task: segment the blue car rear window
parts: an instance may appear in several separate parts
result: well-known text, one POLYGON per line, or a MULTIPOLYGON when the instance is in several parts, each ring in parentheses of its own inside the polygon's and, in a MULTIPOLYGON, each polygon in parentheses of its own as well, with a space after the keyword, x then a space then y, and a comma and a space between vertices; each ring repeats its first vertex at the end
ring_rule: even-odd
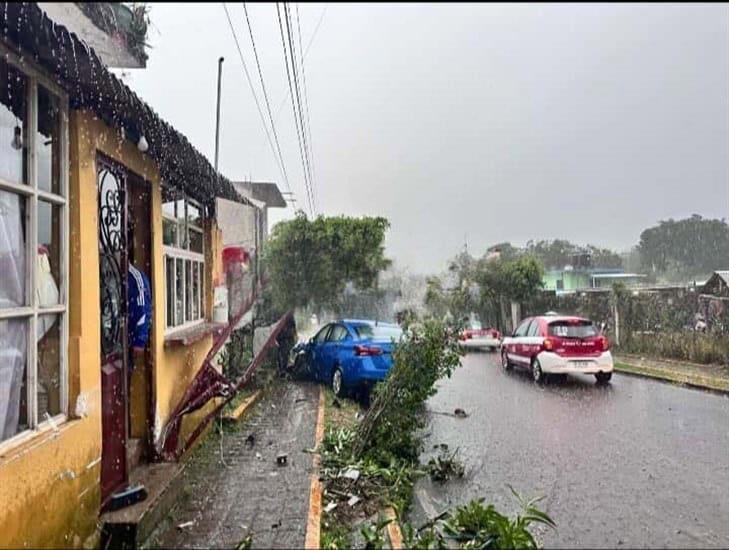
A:
POLYGON ((402 334, 402 328, 395 326, 391 326, 379 325, 375 326, 371 325, 354 325, 354 329, 359 339, 386 340, 399 340, 402 334))

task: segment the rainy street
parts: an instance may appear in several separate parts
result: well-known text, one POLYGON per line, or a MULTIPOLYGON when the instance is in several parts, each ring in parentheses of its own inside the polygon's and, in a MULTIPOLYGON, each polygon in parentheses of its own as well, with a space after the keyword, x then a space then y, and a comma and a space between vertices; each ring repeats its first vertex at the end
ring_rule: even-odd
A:
POLYGON ((503 372, 496 353, 469 353, 450 380, 441 381, 438 393, 428 403, 429 419, 426 456, 436 444, 445 443, 457 449, 466 468, 465 478, 438 485, 424 478, 416 486, 413 518, 416 524, 448 507, 481 497, 505 509, 518 511, 506 484, 510 484, 525 497, 544 495, 542 506, 557 523, 558 531, 538 531, 545 547, 729 547, 729 418, 729 397, 617 373, 608 387, 597 386, 592 376, 570 376, 566 381, 537 386, 525 371, 503 372), (450 415, 459 406, 470 415, 463 420, 450 415))
POLYGON ((0 548, 297 548, 339 550, 354 548, 729 548, 729 3, 578 3, 0 2, 0 548), (512 360, 530 366, 531 372, 508 369, 512 360), (551 380, 549 374, 594 372, 551 380))

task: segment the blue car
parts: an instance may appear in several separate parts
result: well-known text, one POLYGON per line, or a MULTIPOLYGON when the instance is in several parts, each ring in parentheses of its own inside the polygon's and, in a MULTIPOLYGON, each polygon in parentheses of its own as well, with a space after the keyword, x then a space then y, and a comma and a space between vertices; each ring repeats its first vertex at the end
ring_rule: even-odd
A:
POLYGON ((364 320, 340 320, 326 325, 313 337, 307 342, 298 344, 294 349, 299 367, 303 365, 314 379, 331 385, 335 394, 341 397, 351 390, 362 388, 368 391, 376 382, 384 379, 393 363, 392 355, 394 346, 402 337, 402 329, 395 324, 364 320))

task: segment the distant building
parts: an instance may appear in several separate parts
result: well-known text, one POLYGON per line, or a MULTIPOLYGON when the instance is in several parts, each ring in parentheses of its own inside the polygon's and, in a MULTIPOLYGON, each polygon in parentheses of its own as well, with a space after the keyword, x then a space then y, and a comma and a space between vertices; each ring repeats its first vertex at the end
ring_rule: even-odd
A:
POLYGON ((229 200, 224 198, 216 198, 217 223, 222 233, 222 240, 224 247, 224 260, 228 293, 229 317, 233 318, 247 301, 260 275, 260 262, 261 250, 268 235, 268 208, 284 208, 288 205, 276 184, 267 182, 233 182, 233 186, 240 196, 245 197, 245 202, 229 200), (236 267, 236 263, 246 268, 242 271, 236 267), (241 265, 240 258, 246 258, 241 265))
POLYGON ((268 208, 285 208, 287 204, 279 189, 275 183, 261 182, 233 182, 234 188, 239 194, 247 199, 246 203, 224 199, 218 199, 216 206, 218 214, 218 221, 222 231, 224 245, 242 245, 252 255, 256 253, 268 235, 268 208))
POLYGON ((569 292, 579 290, 611 287, 614 282, 620 282, 628 286, 634 286, 642 284, 646 278, 646 274, 626 273, 621 268, 600 268, 588 267, 576 268, 569 265, 562 269, 547 270, 543 276, 544 289, 558 292, 569 292))
POLYGON ((721 271, 715 271, 709 279, 703 286, 701 292, 703 294, 723 298, 729 298, 729 270, 723 270, 721 271))

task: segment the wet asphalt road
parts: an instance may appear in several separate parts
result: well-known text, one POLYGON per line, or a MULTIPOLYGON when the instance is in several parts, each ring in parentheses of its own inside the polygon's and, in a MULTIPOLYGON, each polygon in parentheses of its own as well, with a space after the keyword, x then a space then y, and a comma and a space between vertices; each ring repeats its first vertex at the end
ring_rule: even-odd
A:
POLYGON ((567 380, 537 387, 525 371, 502 372, 496 353, 469 353, 451 379, 441 382, 438 393, 428 403, 429 421, 425 461, 436 443, 447 443, 452 450, 458 447, 466 469, 465 477, 439 486, 423 478, 416 487, 412 519, 417 524, 427 516, 479 496, 512 513, 518 508, 505 483, 526 496, 545 495, 542 506, 558 524, 558 531, 535 530, 546 547, 680 547, 729 547, 729 397, 617 373, 609 386, 597 386, 593 376, 570 376, 567 380), (441 413, 451 413, 459 406, 471 415, 463 420, 441 413))

